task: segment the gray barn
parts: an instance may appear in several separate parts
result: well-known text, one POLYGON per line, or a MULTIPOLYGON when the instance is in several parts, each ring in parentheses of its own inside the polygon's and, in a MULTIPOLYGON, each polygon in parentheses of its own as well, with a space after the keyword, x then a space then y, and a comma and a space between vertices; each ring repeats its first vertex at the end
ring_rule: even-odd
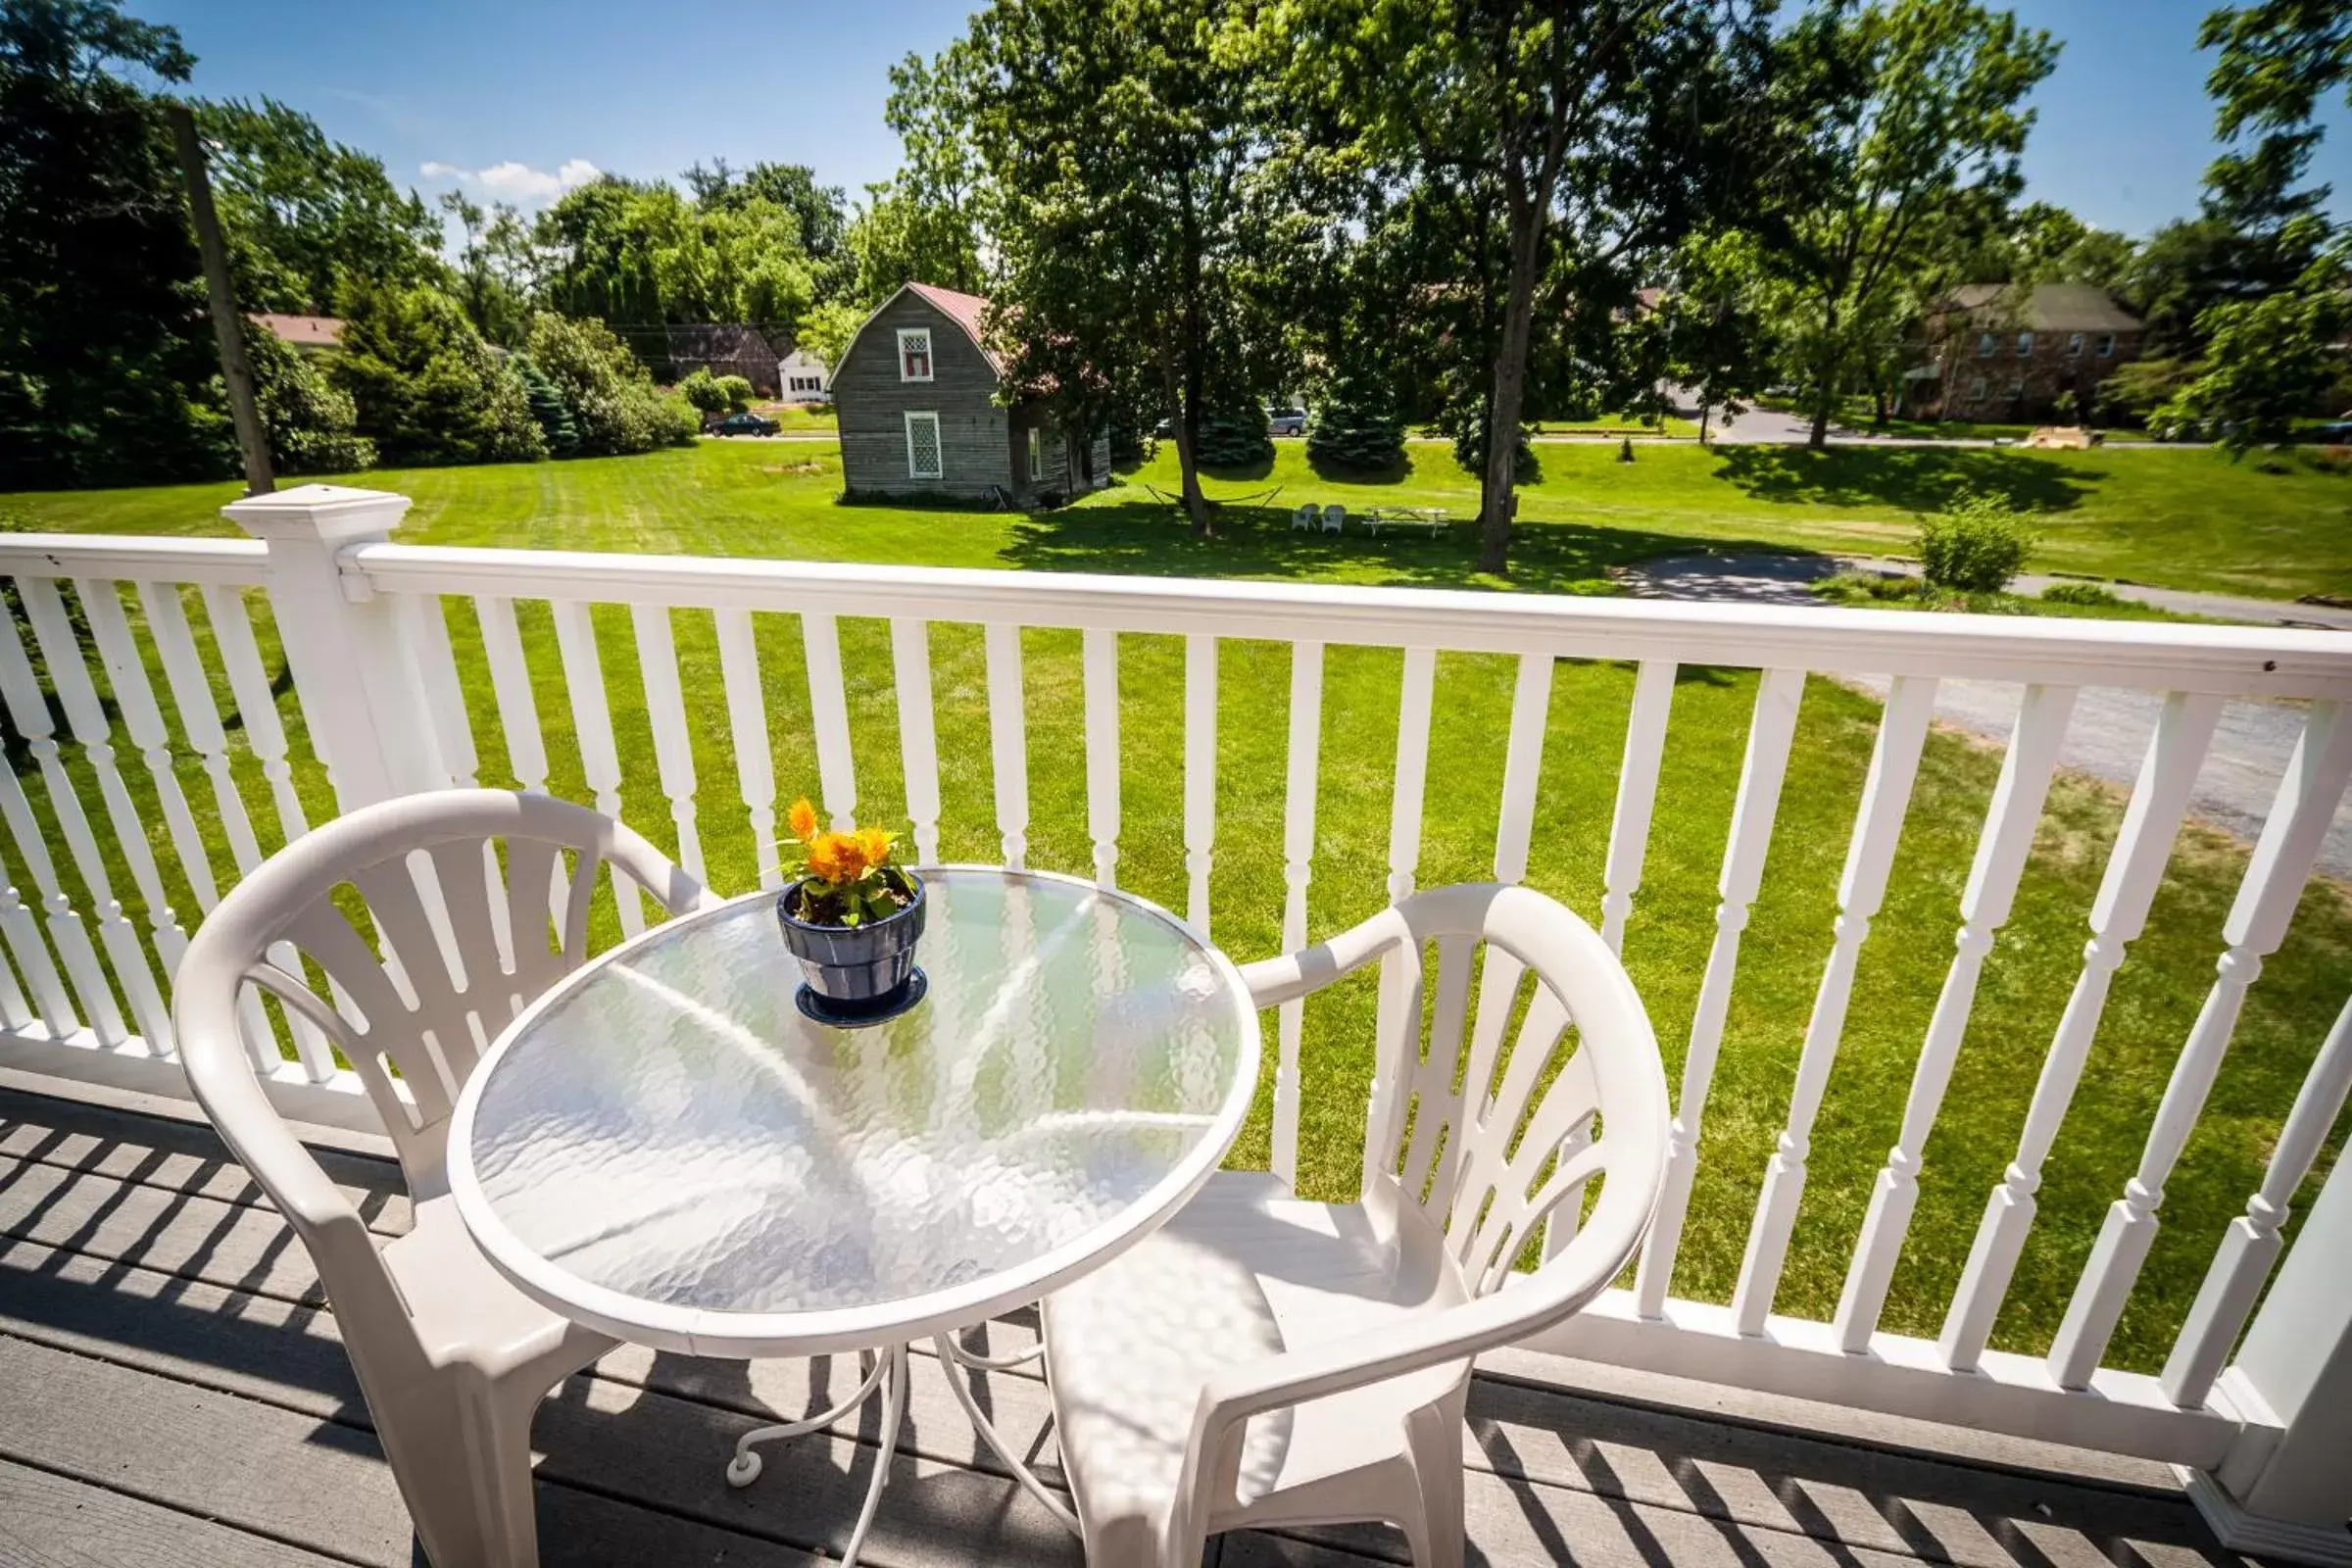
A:
POLYGON ((1045 504, 1108 482, 1110 454, 1106 435, 1086 455, 1041 401, 1012 399, 1004 387, 1003 367, 981 337, 984 298, 910 282, 884 302, 851 339, 832 374, 845 482, 850 497, 924 497, 983 501, 997 498, 1018 506, 1045 504))

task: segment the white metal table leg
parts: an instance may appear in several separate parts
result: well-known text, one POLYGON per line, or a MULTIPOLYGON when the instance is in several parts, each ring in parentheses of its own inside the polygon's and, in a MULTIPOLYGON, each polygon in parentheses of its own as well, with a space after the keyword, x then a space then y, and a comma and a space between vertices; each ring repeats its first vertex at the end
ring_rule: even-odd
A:
POLYGON ((854 1568, 872 1522, 894 1459, 906 1404, 907 1346, 898 1345, 877 1352, 861 1352, 861 1362, 866 1368, 862 1383, 847 1398, 824 1412, 793 1422, 757 1428, 739 1438, 735 1453, 725 1472, 727 1483, 737 1489, 749 1486, 761 1473, 762 1461, 754 1445, 793 1438, 829 1426, 880 1391, 884 1403, 881 1438, 873 1474, 861 1509, 842 1560, 842 1568, 854 1568))
POLYGON ((1006 1466, 1016 1481, 1072 1534, 1080 1534, 1080 1524, 1067 1503, 1049 1490, 1022 1457, 1014 1454, 979 1407, 960 1369, 1002 1371, 1033 1361, 1043 1355, 1043 1343, 1005 1356, 984 1356, 965 1350, 951 1334, 936 1337, 935 1344, 947 1371, 952 1388, 978 1435, 1006 1466))

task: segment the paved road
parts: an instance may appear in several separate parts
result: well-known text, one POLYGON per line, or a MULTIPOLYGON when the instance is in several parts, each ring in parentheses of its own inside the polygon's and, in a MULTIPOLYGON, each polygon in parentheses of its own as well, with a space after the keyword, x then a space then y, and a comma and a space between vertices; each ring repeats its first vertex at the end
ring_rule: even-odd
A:
MULTIPOLYGON (((2192 814, 2247 843, 2257 836, 2303 723, 2304 709, 2289 705, 2234 701, 2227 707, 2191 799, 2192 814)), ((1733 557, 1676 557, 1647 563, 1627 575, 1636 596, 1705 602, 1818 604, 1808 583, 1846 564, 1832 558, 1758 554, 1733 557)), ((2127 787, 2135 779, 2162 706, 2161 696, 2140 690, 2095 687, 2082 689, 2060 756, 2061 764, 2127 787)), ((1936 718, 1986 740, 2004 744, 2014 725, 2023 688, 2007 683, 1947 679, 1937 684, 1936 718)), ((2327 617, 2338 629, 2352 623, 2352 612, 2163 591, 2181 609, 2216 614, 2219 605, 2251 605, 2281 621, 2283 612, 2327 617)), ((2323 873, 2352 881, 2352 797, 2339 807, 2319 859, 2323 873)), ((1886 676, 1838 674, 1834 678, 1883 696, 1889 684, 1886 676)), ((2119 589, 2152 597, 2159 590, 2119 589)))

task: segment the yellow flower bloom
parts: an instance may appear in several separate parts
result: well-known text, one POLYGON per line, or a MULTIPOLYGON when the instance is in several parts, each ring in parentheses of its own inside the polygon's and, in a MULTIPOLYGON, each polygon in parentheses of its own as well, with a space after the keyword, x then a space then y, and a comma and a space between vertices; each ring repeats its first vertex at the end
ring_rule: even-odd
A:
POLYGON ((855 835, 836 832, 827 832, 814 837, 809 845, 808 862, 810 873, 829 885, 839 886, 854 880, 865 869, 867 863, 863 849, 855 835))
POLYGON ((788 825, 793 836, 805 844, 813 840, 818 830, 818 821, 815 809, 809 800, 804 797, 796 801, 788 810, 788 825))
POLYGON ((892 836, 879 827, 869 826, 859 830, 857 835, 858 847, 868 867, 879 867, 888 863, 891 854, 892 836))

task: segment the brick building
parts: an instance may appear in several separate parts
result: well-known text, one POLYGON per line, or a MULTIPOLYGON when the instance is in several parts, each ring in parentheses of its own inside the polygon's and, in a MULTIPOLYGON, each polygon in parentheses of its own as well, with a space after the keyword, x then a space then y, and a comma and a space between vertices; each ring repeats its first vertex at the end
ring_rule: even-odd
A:
POLYGON ((2104 288, 2083 284, 2040 284, 2022 294, 2017 285, 1963 284, 1935 304, 1923 318, 1924 362, 1906 374, 1903 412, 1914 417, 2000 421, 2043 418, 2051 414, 2060 395, 2072 391, 2082 415, 2094 406, 2098 385, 2120 366, 2140 356, 2144 323, 2104 288))

